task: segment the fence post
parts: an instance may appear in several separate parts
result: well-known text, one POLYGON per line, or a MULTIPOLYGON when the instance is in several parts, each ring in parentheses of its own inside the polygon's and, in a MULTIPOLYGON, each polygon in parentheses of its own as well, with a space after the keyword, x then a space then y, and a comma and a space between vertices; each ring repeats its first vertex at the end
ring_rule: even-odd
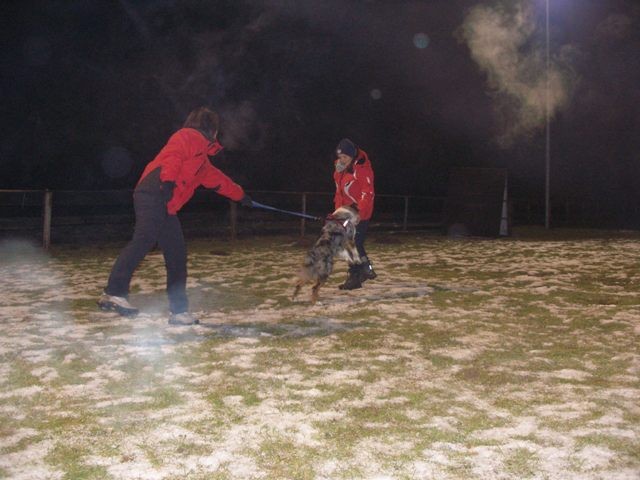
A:
POLYGON ((51 241, 51 227, 52 205, 52 192, 48 189, 44 191, 43 212, 43 247, 44 251, 49 250, 51 241))
POLYGON ((230 230, 231 240, 234 241, 237 239, 237 204, 233 201, 229 201, 230 207, 230 230))
POLYGON ((404 205, 403 226, 403 231, 407 231, 408 218, 409 198, 409 196, 404 196, 404 205))
MULTIPOLYGON (((306 203, 307 196, 306 192, 302 192, 302 213, 306 215, 306 203)), ((301 230, 300 235, 302 239, 305 236, 306 220, 303 216, 301 219, 301 230)))

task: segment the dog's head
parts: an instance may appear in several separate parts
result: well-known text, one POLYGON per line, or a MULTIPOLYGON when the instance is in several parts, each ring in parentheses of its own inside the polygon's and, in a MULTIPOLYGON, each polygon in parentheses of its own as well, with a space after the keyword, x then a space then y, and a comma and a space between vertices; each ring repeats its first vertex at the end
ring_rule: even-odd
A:
POLYGON ((328 234, 334 237, 334 241, 340 238, 344 249, 347 241, 352 242, 355 236, 356 230, 356 226, 360 220, 358 212, 351 207, 345 206, 337 209, 330 215, 328 216, 323 229, 323 234, 328 234))
POLYGON ((342 222, 349 221, 354 227, 359 223, 360 219, 358 212, 354 208, 347 206, 342 206, 335 210, 330 216, 337 221, 342 222))

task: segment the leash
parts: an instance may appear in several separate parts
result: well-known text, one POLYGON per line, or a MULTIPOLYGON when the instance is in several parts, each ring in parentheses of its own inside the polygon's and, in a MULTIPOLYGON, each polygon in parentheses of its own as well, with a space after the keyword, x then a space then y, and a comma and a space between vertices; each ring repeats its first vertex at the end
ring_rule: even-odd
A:
POLYGON ((296 216, 308 219, 315 220, 322 220, 322 218, 320 217, 309 215, 302 213, 285 210, 266 205, 252 200, 252 207, 255 207, 278 212, 296 216))

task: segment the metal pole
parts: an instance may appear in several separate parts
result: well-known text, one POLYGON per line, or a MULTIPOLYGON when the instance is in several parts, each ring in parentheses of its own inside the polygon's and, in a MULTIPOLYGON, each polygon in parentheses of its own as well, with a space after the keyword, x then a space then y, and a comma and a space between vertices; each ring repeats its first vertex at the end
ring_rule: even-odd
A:
MULTIPOLYGON (((302 210, 301 208, 302 213, 306 215, 306 192, 303 192, 302 195, 302 210)), ((301 219, 301 229, 300 236, 303 237, 305 236, 305 232, 306 220, 303 216, 301 219)))
POLYGON ((550 44, 549 21, 549 0, 546 0, 546 90, 545 94, 546 126, 545 168, 545 228, 550 229, 550 160, 550 90, 550 79, 549 75, 550 65, 550 44))
POLYGON ((43 211, 43 250, 49 250, 51 242, 51 228, 52 206, 52 192, 47 189, 44 194, 43 211))

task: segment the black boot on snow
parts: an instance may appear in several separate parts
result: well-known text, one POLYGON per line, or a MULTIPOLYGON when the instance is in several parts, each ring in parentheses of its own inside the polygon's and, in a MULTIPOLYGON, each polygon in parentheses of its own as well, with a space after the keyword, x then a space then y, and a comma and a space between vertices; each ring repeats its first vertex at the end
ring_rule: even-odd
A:
POLYGON ((360 278, 362 284, 367 280, 374 280, 377 276, 369 259, 366 256, 362 257, 362 262, 360 272, 360 278))
POLYGON ((339 286, 339 289, 344 290, 351 290, 361 288, 362 286, 360 270, 361 266, 359 263, 355 265, 350 265, 349 268, 348 276, 345 282, 339 286))

